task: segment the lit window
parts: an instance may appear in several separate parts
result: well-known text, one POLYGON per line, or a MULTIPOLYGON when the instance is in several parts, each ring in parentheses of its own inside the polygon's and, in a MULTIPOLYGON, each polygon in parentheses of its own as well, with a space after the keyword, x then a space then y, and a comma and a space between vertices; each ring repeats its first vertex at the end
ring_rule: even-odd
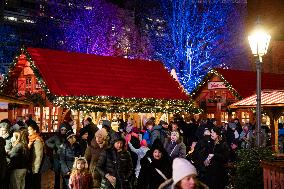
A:
POLYGON ((18 19, 16 17, 8 16, 4 16, 4 20, 5 19, 12 21, 16 21, 17 23, 18 19))
POLYGON ((32 20, 26 19, 22 19, 23 22, 28 23, 36 23, 32 20))
POLYGON ((211 118, 210 119, 214 118, 214 114, 212 113, 208 114, 207 113, 207 118, 211 118))
POLYGON ((26 89, 30 89, 31 88, 32 80, 29 76, 27 79, 26 77, 26 89))
POLYGON ((242 112, 241 115, 241 121, 244 123, 249 123, 249 113, 247 112, 242 112))
POLYGON ((221 122, 228 122, 228 112, 221 112, 221 122))
POLYGON ((90 6, 85 6, 83 7, 87 10, 92 10, 92 7, 90 6))

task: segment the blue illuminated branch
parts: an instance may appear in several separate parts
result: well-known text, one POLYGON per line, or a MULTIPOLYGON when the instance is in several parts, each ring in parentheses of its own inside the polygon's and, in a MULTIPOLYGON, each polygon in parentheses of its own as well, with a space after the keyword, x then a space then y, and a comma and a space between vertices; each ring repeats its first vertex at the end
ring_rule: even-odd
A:
MULTIPOLYGON (((167 24, 162 30, 166 37, 158 37, 150 34, 152 44, 155 50, 153 58, 161 60, 169 70, 175 68, 180 81, 188 92, 192 91, 195 87, 202 79, 209 70, 216 67, 231 67, 232 62, 237 56, 240 61, 244 49, 241 44, 243 40, 244 26, 243 22, 244 18, 244 14, 240 11, 245 7, 245 4, 241 5, 234 4, 233 2, 221 3, 198 3, 198 1, 176 0, 160 0, 161 9, 160 12, 155 12, 156 15, 152 15, 152 18, 163 18, 167 24)), ((151 34, 151 29, 147 31, 151 34)))

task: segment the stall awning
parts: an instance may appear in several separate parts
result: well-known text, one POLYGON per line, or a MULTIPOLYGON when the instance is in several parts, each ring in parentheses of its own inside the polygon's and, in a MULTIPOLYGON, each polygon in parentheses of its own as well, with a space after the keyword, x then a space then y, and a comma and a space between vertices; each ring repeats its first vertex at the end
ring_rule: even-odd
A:
POLYGON ((106 111, 115 112, 119 111, 152 112, 165 112, 188 111, 194 109, 192 101, 190 97, 183 88, 170 74, 161 62, 155 61, 133 59, 129 59, 118 57, 109 57, 90 54, 75 53, 55 50, 35 48, 28 48, 23 50, 21 57, 25 56, 37 79, 42 88, 44 89, 49 100, 56 105, 72 109, 83 110, 97 111, 106 111))
MULTIPOLYGON (((261 92, 261 106, 264 107, 275 107, 284 106, 284 91, 280 90, 265 90, 261 92)), ((250 96, 230 105, 229 108, 233 108, 231 109, 238 108, 251 108, 256 107, 256 94, 251 96, 250 96)))

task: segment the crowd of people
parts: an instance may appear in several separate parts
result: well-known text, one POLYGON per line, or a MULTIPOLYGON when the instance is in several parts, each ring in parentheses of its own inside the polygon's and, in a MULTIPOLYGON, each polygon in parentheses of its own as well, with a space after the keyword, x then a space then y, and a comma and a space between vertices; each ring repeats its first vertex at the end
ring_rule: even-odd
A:
MULTIPOLYGON (((60 124, 57 132, 52 136, 44 141, 40 134, 38 126, 31 116, 26 116, 25 120, 18 120, 13 124, 6 119, 0 122, 0 180, 0 188, 21 189, 36 189, 41 188, 41 175, 44 171, 46 151, 51 150, 53 155, 49 157, 52 163, 51 168, 54 172, 54 189, 60 189, 61 184, 64 189, 88 189, 92 188, 111 189, 170 189, 198 189, 202 188, 223 189, 228 185, 228 173, 229 165, 237 162, 237 155, 236 151, 240 148, 249 148, 255 146, 255 133, 252 125, 246 124, 242 126, 238 119, 217 126, 217 120, 211 119, 196 121, 192 118, 186 123, 182 117, 176 117, 170 124, 161 120, 158 125, 153 117, 147 119, 142 129, 136 128, 134 122, 131 118, 126 122, 120 119, 118 132, 112 129, 110 120, 101 120, 98 125, 94 124, 90 116, 82 122, 82 127, 76 134, 72 130, 73 120, 69 119, 60 124)), ((263 131, 262 145, 267 145, 267 131, 263 131)))

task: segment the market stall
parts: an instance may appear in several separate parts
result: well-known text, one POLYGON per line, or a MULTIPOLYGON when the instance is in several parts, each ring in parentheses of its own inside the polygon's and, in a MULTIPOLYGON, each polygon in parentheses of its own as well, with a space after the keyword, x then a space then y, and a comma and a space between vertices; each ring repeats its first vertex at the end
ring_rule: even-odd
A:
POLYGON ((47 131, 54 131, 66 115, 71 115, 67 112, 71 110, 71 114, 76 121, 77 126, 80 126, 81 118, 87 112, 95 112, 94 119, 98 119, 103 112, 124 114, 127 113, 137 113, 136 120, 142 120, 142 113, 158 114, 171 113, 191 112, 200 113, 199 109, 195 108, 190 98, 179 83, 170 75, 168 71, 161 62, 155 61, 131 59, 116 57, 110 57, 60 51, 47 49, 31 48, 21 49, 21 53, 15 59, 1 87, 4 93, 22 97, 28 99, 33 103, 33 107, 28 109, 27 112, 33 114, 41 129, 47 131))
MULTIPOLYGON (((261 93, 261 105, 263 116, 264 118, 265 114, 269 117, 269 118, 271 134, 271 141, 272 145, 275 145, 275 149, 278 151, 279 150, 282 154, 284 151, 283 145, 284 143, 284 136, 281 132, 281 128, 277 128, 280 122, 283 126, 284 104, 284 91, 282 90, 263 90, 261 93)), ((256 94, 253 95, 230 105, 229 107, 232 109, 247 109, 247 110, 252 112, 253 110, 256 106, 256 94)))

